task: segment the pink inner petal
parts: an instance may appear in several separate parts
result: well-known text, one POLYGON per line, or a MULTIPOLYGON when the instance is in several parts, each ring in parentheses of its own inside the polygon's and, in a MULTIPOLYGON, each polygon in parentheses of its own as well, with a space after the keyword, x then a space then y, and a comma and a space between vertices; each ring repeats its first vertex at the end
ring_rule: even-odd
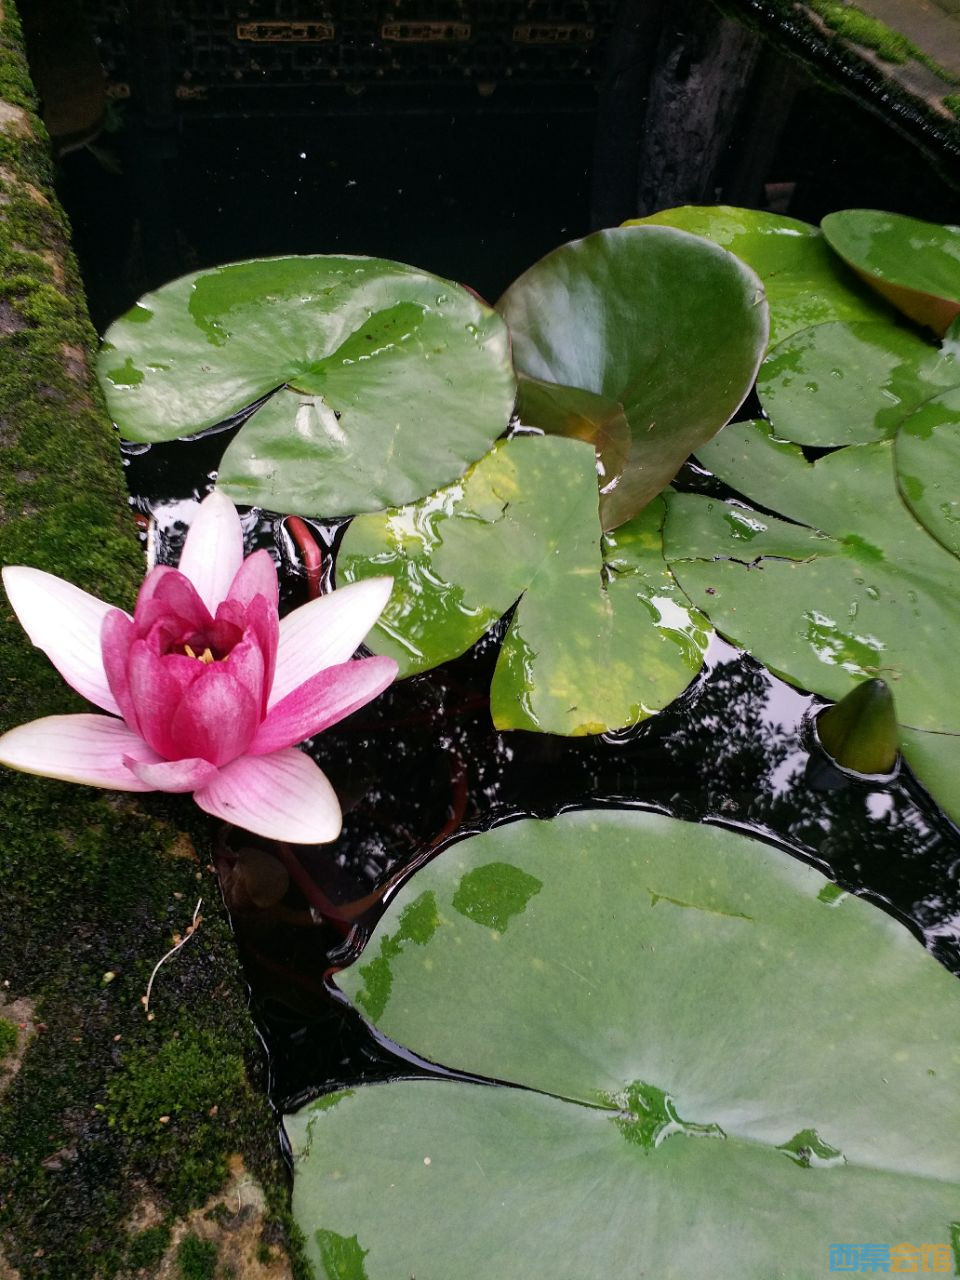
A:
POLYGON ((131 700, 140 731, 147 742, 166 760, 203 754, 191 749, 180 749, 172 728, 174 717, 186 692, 209 668, 198 660, 176 655, 160 656, 153 652, 147 640, 136 640, 131 647, 128 668, 131 700))
POLYGON ((254 695, 219 663, 203 667, 203 674, 186 691, 173 717, 170 732, 173 749, 169 759, 199 757, 219 766, 226 764, 244 752, 255 733, 259 719, 259 704, 254 695))
POLYGON ((378 696, 396 678, 397 664, 392 658, 373 657, 343 663, 320 672, 273 706, 257 731, 249 747, 249 754, 256 755, 269 753, 302 741, 329 727, 378 696))
POLYGON ((215 779, 218 772, 217 768, 206 760, 193 758, 174 761, 163 761, 156 763, 139 762, 130 756, 124 756, 124 764, 136 777, 153 789, 169 792, 191 792, 208 785, 215 779))
POLYGON ((146 791, 155 789, 152 785, 136 777, 124 763, 125 757, 137 762, 156 763, 160 758, 141 739, 120 720, 113 717, 85 713, 76 715, 47 717, 18 727, 0 737, 0 763, 19 770, 61 780, 115 790, 146 791))
POLYGON ((139 733, 139 724, 130 689, 128 670, 129 653, 135 634, 134 622, 121 610, 113 610, 105 615, 101 629, 101 642, 102 658, 107 680, 120 711, 129 728, 139 733))
POLYGON ((259 550, 246 558, 235 576, 229 590, 227 599, 248 606, 257 595, 263 596, 274 609, 278 608, 279 598, 279 586, 276 568, 270 554, 265 550, 259 550))
POLYGON ((312 759, 296 749, 289 748, 269 755, 255 757, 243 756, 222 768, 214 782, 194 793, 195 802, 207 812, 264 837, 298 843, 325 843, 336 839, 342 823, 339 803, 328 780, 312 759))
POLYGON ((276 608, 262 597, 255 597, 245 612, 245 626, 248 634, 255 638, 264 659, 263 696, 261 707, 261 715, 265 714, 273 683, 279 634, 279 621, 276 608))
POLYGON ((258 711, 258 719, 264 702, 264 657, 256 638, 252 632, 247 632, 242 642, 235 646, 224 661, 218 665, 246 688, 253 698, 258 711))
POLYGON ((192 583, 177 571, 168 569, 162 574, 157 568, 148 576, 137 602, 134 617, 138 638, 147 635, 158 622, 169 628, 202 632, 213 625, 213 617, 202 601, 192 583), (151 590, 145 594, 147 583, 156 576, 156 580, 151 590))

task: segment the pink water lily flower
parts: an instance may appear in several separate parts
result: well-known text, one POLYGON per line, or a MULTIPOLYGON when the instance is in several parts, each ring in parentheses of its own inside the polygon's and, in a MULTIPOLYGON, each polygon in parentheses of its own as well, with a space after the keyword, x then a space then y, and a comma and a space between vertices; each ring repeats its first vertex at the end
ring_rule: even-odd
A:
POLYGON ((341 830, 341 809, 331 785, 313 760, 294 746, 330 726, 379 695, 396 676, 397 664, 386 656, 349 660, 385 605, 393 582, 389 577, 366 580, 321 596, 279 620, 277 570, 263 549, 244 559, 241 521, 231 501, 216 490, 202 502, 186 538, 178 569, 158 567, 147 573, 132 617, 51 574, 25 566, 3 569, 5 591, 26 632, 76 691, 108 713, 44 717, 0 736, 0 764, 44 776, 116 790, 192 792, 200 808, 257 834, 293 842, 328 842, 341 830))

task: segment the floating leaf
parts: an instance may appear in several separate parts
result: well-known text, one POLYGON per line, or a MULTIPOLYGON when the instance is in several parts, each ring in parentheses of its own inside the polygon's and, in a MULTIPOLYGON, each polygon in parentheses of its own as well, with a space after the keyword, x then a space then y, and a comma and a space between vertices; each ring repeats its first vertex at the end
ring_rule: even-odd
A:
POLYGON ((838 702, 820 712, 816 718, 816 734, 821 746, 838 768, 855 774, 872 776, 889 774, 895 767, 899 750, 898 727, 893 699, 889 686, 882 679, 870 679, 858 685, 838 702))
POLYGON ((396 658, 404 675, 431 667, 462 653, 522 596, 504 642, 492 684, 491 709, 496 726, 577 735, 628 725, 664 706, 684 689, 701 666, 709 635, 701 617, 687 607, 663 560, 661 550, 662 503, 658 502, 601 542, 594 451, 579 441, 533 436, 502 441, 457 484, 412 507, 357 518, 347 531, 336 564, 341 581, 390 573, 398 584, 367 644, 396 658))
POLYGON ((146 441, 167 440, 200 432, 270 395, 229 446, 219 483, 235 500, 303 514, 349 514, 415 499, 450 481, 487 450, 507 424, 516 394, 506 331, 501 319, 467 290, 414 268, 373 258, 316 256, 244 262, 186 276, 148 295, 108 330, 98 366, 111 414, 125 438, 146 441))
POLYGON ((936 802, 948 815, 956 825, 960 826, 960 735, 932 733, 901 727, 900 733, 904 758, 921 780, 936 802))
POLYGON ((776 214, 726 206, 681 206, 624 224, 628 226, 662 225, 675 227, 708 238, 733 253, 753 269, 764 284, 770 309, 770 345, 778 344, 798 330, 833 321, 855 322, 882 319, 888 314, 887 309, 829 249, 820 231, 810 224, 776 214))
POLYGON ((583 389, 563 386, 522 375, 519 379, 516 411, 521 423, 554 434, 585 441, 593 445, 597 455, 597 466, 600 488, 600 515, 604 528, 611 527, 616 513, 607 518, 605 510, 608 494, 613 492, 618 480, 629 460, 631 444, 631 435, 622 404, 583 389))
POLYGON ((903 424, 896 437, 895 450, 900 492, 913 513, 938 541, 955 555, 960 556, 960 386, 929 400, 903 424))
POLYGON ((879 293, 905 314, 942 336, 960 312, 960 228, 939 225, 892 213, 860 209, 831 213, 822 222, 823 232, 831 247, 879 293))
POLYGON ((615 527, 639 511, 663 490, 695 447, 712 436, 732 416, 752 386, 768 334, 767 310, 758 277, 738 260, 707 241, 668 227, 606 229, 552 251, 511 285, 496 305, 510 326, 516 370, 525 376, 585 390, 622 406, 632 437, 629 465, 605 496, 605 526, 615 527))
POLYGON ((690 494, 670 496, 664 535, 665 556, 690 600, 707 614, 718 630, 793 683, 836 701, 865 679, 880 677, 891 683, 902 724, 937 734, 960 732, 960 672, 955 661, 956 637, 960 632, 960 568, 955 557, 929 537, 898 498, 892 441, 846 447, 809 464, 798 447, 774 440, 766 423, 742 423, 729 427, 698 455, 707 467, 767 511, 690 494), (779 510, 786 520, 766 514, 779 510))
POLYGON ((345 991, 385 1034, 436 1062, 510 1087, 425 1080, 369 1086, 311 1105, 285 1121, 295 1152, 294 1211, 315 1265, 330 1234, 359 1243, 367 1280, 413 1275, 424 1280, 531 1280, 631 1275, 638 1265, 660 1280, 709 1275, 724 1280, 760 1280, 827 1269, 831 1241, 907 1239, 948 1244, 960 1190, 960 987, 897 922, 857 897, 824 898, 829 885, 816 871, 741 835, 649 814, 580 813, 508 825, 454 846, 424 869, 395 897, 360 962, 337 978, 345 991), (501 927, 461 908, 463 885, 483 873, 491 904, 500 901, 502 867, 540 886, 501 927), (431 929, 409 929, 428 901, 431 929))
POLYGON ((799 331, 770 351, 758 376, 757 390, 777 436, 801 444, 820 447, 869 442, 894 435, 904 418, 923 402, 947 387, 960 386, 960 362, 952 355, 944 354, 906 329, 884 322, 852 323, 831 322, 799 331))

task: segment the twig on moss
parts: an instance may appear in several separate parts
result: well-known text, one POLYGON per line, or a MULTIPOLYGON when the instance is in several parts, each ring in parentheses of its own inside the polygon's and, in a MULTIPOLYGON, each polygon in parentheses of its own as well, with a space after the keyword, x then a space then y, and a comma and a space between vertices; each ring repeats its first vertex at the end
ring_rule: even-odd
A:
POLYGON ((154 967, 149 979, 145 995, 141 999, 147 1019, 152 1021, 156 1015, 149 1013, 149 1004, 154 980, 161 966, 177 952, 191 938, 202 921, 202 917, 199 913, 202 902, 202 897, 196 905, 191 922, 184 934, 167 953, 163 955, 154 967))

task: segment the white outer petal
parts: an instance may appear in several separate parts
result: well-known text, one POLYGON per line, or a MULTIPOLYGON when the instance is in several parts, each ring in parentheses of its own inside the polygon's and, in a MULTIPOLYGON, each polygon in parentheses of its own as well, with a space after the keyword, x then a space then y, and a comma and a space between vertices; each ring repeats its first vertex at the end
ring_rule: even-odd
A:
POLYGON ((201 503, 186 536, 178 568, 192 583, 212 615, 217 607, 227 596, 231 584, 243 561, 243 534, 239 516, 233 503, 221 491, 214 489, 201 503))
POLYGON ((321 670, 348 660, 378 619, 389 598, 394 581, 390 576, 368 579, 345 586, 303 605, 281 620, 275 677, 268 702, 268 709, 321 670))
POLYGON ((108 789, 130 791, 150 791, 156 789, 138 779, 122 762, 125 754, 143 762, 155 763, 162 759, 121 721, 111 717, 85 713, 81 714, 46 717, 15 728, 0 737, 0 764, 36 775, 108 789))
POLYGON ((295 843, 328 843, 339 835, 342 823, 339 802, 327 778, 312 759, 295 748, 286 748, 268 755, 240 757, 222 768, 212 784, 194 792, 194 800, 204 811, 263 837, 295 843))
POLYGON ((32 643, 45 652, 65 680, 84 697, 106 711, 120 716, 120 709, 110 690, 103 665, 100 636, 103 617, 114 608, 70 583, 44 571, 24 566, 12 566, 2 569, 3 582, 10 602, 32 643))

